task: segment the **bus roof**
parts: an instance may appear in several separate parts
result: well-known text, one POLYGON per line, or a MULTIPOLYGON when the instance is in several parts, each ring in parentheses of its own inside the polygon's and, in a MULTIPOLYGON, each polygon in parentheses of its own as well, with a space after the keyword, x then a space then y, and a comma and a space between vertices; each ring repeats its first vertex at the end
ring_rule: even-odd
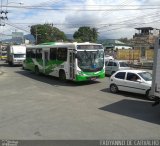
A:
POLYGON ((25 47, 30 48, 40 48, 45 47, 49 47, 53 46, 51 47, 56 46, 62 46, 66 45, 69 46, 84 45, 103 45, 101 44, 93 43, 85 42, 81 43, 73 42, 74 43, 68 42, 45 42, 47 43, 43 43, 36 45, 28 45, 25 47))

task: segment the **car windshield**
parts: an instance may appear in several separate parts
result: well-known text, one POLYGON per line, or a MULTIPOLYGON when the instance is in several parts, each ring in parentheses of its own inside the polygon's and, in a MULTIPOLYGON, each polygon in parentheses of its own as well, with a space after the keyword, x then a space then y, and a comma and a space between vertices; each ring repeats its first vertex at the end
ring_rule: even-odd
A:
POLYGON ((104 64, 104 51, 100 50, 96 50, 94 51, 78 51, 77 54, 78 64, 79 68, 83 71, 90 72, 95 71, 99 71, 103 68, 104 64))
POLYGON ((6 56, 8 54, 6 53, 2 53, 2 56, 6 56))
POLYGON ((140 72, 142 73, 137 73, 146 81, 152 81, 152 74, 148 72, 140 72))
POLYGON ((125 62, 119 62, 121 68, 122 67, 129 67, 129 65, 125 62))
POLYGON ((25 54, 14 54, 14 58, 25 58, 25 54))

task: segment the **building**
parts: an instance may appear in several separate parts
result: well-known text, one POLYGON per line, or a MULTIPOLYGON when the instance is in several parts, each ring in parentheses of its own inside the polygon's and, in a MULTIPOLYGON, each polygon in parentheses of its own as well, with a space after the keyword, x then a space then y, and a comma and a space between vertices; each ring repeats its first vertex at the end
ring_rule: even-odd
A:
POLYGON ((3 44, 0 44, 0 60, 5 60, 7 57, 7 45, 5 44, 1 45, 3 44))
POLYGON ((120 50, 125 50, 132 49, 132 47, 118 40, 112 39, 106 39, 108 40, 103 40, 105 41, 99 43, 102 43, 105 49, 105 53, 106 55, 110 55, 114 57, 115 59, 116 57, 117 51, 120 50))
POLYGON ((133 35, 133 42, 134 46, 136 46, 143 45, 149 47, 147 48, 153 49, 154 47, 155 40, 159 35, 160 37, 160 30, 155 28, 149 27, 143 27, 139 28, 135 28, 137 32, 133 35))
POLYGON ((114 50, 115 51, 121 49, 132 49, 132 47, 118 40, 111 39, 107 39, 109 40, 106 40, 102 43, 106 50, 114 50))
POLYGON ((160 29, 158 29, 150 27, 141 27, 139 28, 134 28, 136 29, 136 33, 133 35, 133 39, 132 44, 135 50, 136 49, 140 50, 140 60, 147 60, 146 54, 146 50, 150 49, 154 49, 154 46, 156 38, 160 36, 160 29))

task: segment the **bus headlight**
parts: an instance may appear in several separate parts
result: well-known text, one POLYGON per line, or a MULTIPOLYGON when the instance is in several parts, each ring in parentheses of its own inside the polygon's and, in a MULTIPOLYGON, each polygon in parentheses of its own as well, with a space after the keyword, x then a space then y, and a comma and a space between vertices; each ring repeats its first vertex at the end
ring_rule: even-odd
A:
POLYGON ((82 71, 77 71, 77 74, 80 75, 84 75, 82 71))

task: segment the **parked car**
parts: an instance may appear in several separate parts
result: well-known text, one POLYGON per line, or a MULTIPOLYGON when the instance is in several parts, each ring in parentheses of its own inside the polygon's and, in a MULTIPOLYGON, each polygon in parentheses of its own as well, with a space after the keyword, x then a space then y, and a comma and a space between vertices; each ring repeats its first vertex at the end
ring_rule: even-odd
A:
POLYGON ((106 61, 105 64, 105 74, 107 75, 111 75, 117 71, 120 70, 130 69, 129 65, 125 62, 123 61, 113 60, 109 60, 111 61, 106 61))
POLYGON ((147 98, 151 100, 152 100, 155 98, 149 95, 149 94, 151 87, 152 78, 152 74, 146 71, 138 70, 120 70, 113 74, 110 78, 110 91, 113 93, 115 93, 119 91, 124 91, 136 93, 142 94, 146 95, 147 98))
POLYGON ((107 55, 105 55, 104 60, 105 58, 105 62, 110 60, 114 60, 113 56, 107 55))

